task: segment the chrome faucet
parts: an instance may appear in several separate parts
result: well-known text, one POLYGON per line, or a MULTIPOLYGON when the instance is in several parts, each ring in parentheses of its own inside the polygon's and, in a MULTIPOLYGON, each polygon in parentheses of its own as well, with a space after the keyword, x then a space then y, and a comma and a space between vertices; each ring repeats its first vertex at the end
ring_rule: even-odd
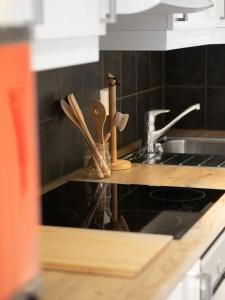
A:
POLYGON ((155 146, 158 139, 168 130, 176 123, 182 118, 189 113, 195 110, 200 110, 200 104, 198 103, 189 107, 180 114, 173 120, 164 127, 158 130, 155 130, 155 120, 157 115, 170 112, 170 110, 158 109, 160 110, 152 110, 147 112, 144 117, 145 127, 146 140, 144 142, 145 145, 148 153, 156 152, 156 148, 155 146))

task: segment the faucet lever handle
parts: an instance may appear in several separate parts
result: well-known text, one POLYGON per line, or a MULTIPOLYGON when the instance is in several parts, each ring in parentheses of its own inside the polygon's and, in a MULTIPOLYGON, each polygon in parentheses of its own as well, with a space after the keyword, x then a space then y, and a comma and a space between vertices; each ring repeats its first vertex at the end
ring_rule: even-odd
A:
POLYGON ((156 110, 151 110, 145 113, 144 119, 145 123, 145 124, 154 123, 157 115, 170 112, 170 110, 164 109, 158 109, 156 110))

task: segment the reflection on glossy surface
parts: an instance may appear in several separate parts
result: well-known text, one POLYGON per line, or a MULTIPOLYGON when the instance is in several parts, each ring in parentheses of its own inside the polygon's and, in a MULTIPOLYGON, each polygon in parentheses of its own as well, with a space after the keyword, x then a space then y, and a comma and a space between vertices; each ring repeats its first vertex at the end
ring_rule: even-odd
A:
POLYGON ((225 155, 225 139, 219 138, 221 139, 211 138, 179 138, 173 139, 169 138, 165 138, 165 142, 162 142, 162 146, 163 152, 176 153, 180 153, 201 154, 221 155, 225 155))
POLYGON ((162 187, 158 187, 141 185, 130 185, 88 182, 67 182, 67 183, 43 195, 42 206, 43 223, 48 225, 59 226, 89 228, 108 230, 141 232, 150 233, 171 234, 176 238, 180 238, 224 192, 217 190, 162 187))

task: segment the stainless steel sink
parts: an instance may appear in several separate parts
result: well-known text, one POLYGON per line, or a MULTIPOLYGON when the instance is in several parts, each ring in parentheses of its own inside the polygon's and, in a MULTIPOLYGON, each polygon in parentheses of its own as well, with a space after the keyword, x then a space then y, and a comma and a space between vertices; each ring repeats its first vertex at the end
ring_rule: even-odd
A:
POLYGON ((225 167, 225 139, 221 138, 218 139, 214 138, 191 138, 187 137, 183 138, 178 138, 164 137, 157 146, 158 152, 155 154, 146 152, 146 149, 142 148, 126 156, 125 158, 133 162, 139 163, 154 164, 182 165, 196 166, 219 167, 225 167))
POLYGON ((163 152, 172 153, 181 153, 200 154, 225 155, 225 139, 221 138, 218 139, 214 138, 175 138, 165 137, 162 141, 161 143, 163 152))

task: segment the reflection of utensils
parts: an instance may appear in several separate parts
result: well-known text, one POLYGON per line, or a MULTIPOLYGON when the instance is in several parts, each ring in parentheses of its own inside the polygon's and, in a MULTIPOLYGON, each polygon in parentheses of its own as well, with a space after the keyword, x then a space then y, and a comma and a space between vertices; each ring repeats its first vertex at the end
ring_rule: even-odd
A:
POLYGON ((112 217, 112 221, 113 229, 118 231, 122 231, 122 229, 120 223, 118 221, 118 208, 117 191, 117 184, 112 184, 112 196, 111 200, 112 199, 111 203, 112 217))
POLYGON ((112 184, 112 199, 111 197, 112 201, 111 204, 112 216, 112 220, 113 222, 117 222, 118 218, 118 213, 117 192, 117 184, 112 184))
POLYGON ((94 200, 91 206, 87 216, 84 221, 82 225, 82 227, 87 228, 89 227, 92 220, 95 214, 96 210, 100 203, 103 198, 105 202, 107 200, 105 199, 104 199, 106 195, 106 190, 109 184, 107 184, 99 183, 97 186, 94 197, 94 200))
POLYGON ((130 231, 127 223, 123 215, 120 215, 119 218, 118 222, 120 223, 122 230, 122 231, 126 231, 129 232, 130 231))
POLYGON ((112 221, 113 229, 120 231, 129 231, 129 228, 126 221, 125 220, 125 219, 121 214, 118 218, 118 196, 117 198, 118 192, 118 188, 117 184, 113 184, 112 187, 112 221))
POLYGON ((97 131, 97 135, 98 143, 103 144, 104 144, 104 126, 106 119, 106 111, 104 106, 101 102, 97 101, 93 101, 91 105, 91 112, 93 119, 94 119, 97 131))

